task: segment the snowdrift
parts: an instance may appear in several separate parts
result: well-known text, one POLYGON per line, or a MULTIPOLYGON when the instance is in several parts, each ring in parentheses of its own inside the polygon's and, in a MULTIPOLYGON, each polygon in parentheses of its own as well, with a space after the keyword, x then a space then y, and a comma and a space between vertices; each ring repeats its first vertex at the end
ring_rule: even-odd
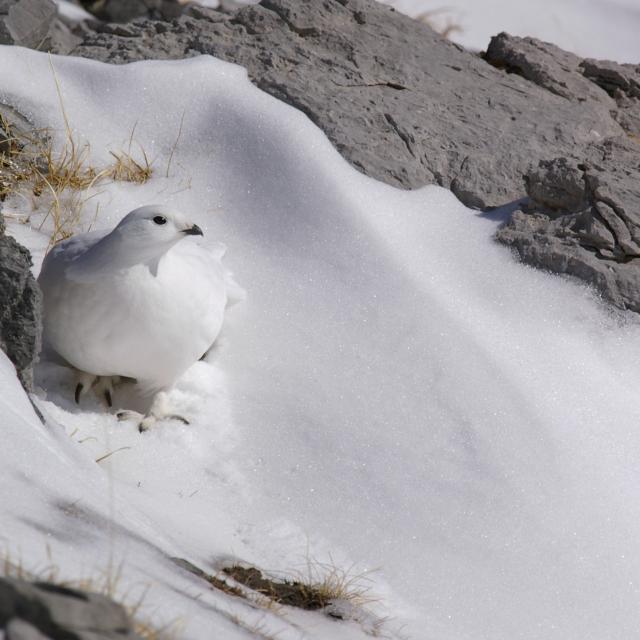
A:
MULTIPOLYGON (((115 183, 93 190, 83 204, 78 228, 109 228, 135 206, 159 201, 180 209, 205 230, 205 238, 228 245, 226 261, 248 296, 229 313, 219 348, 187 372, 172 396, 192 425, 166 423, 142 436, 131 423, 119 423, 93 399, 74 407, 70 374, 57 364, 45 361, 38 367, 36 402, 48 421, 42 427, 4 359, 0 368, 3 438, 0 454, 2 539, 11 555, 36 568, 53 560, 65 577, 84 575, 122 564, 123 584, 152 587, 145 601, 157 619, 182 621, 184 638, 247 637, 237 623, 283 638, 359 638, 375 632, 391 638, 632 638, 639 626, 640 528, 640 438, 635 394, 640 385, 640 327, 636 317, 610 313, 585 287, 523 267, 491 239, 496 222, 460 205, 450 193, 435 187, 403 193, 353 171, 306 116, 253 88, 242 69, 207 57, 178 62, 147 62, 118 67, 0 47, 1 97, 64 144, 66 133, 55 79, 73 135, 97 167, 109 161, 109 150, 142 148, 153 161, 154 175, 145 185, 115 183), (229 556, 275 571, 303 570, 307 558, 364 573, 377 599, 360 618, 340 623, 315 613, 260 610, 213 590, 169 562, 176 555, 208 570, 229 556)), ((45 198, 11 198, 3 207, 12 233, 33 251, 36 273, 52 232, 45 198)))

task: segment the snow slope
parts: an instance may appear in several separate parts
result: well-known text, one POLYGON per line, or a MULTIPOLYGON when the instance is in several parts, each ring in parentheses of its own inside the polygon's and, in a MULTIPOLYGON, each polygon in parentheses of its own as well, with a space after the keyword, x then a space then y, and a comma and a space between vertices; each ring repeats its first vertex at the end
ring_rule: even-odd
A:
MULTIPOLYGON (((226 262, 247 292, 247 300, 231 310, 219 349, 188 372, 172 395, 177 408, 193 424, 164 423, 148 434, 138 435, 134 423, 119 423, 92 400, 75 408, 69 374, 51 362, 39 366, 37 403, 50 421, 42 428, 4 361, 0 370, 5 438, 0 454, 3 535, 10 551, 35 564, 47 563, 47 548, 64 575, 95 572, 122 561, 124 584, 152 587, 146 600, 155 619, 182 619, 186 638, 245 638, 233 619, 280 638, 362 638, 375 628, 386 637, 456 639, 617 639, 634 637, 639 627, 640 529, 640 436, 635 392, 640 384, 640 326, 636 316, 611 313, 583 286, 524 267, 490 239, 496 223, 462 207, 447 191, 434 187, 403 193, 353 171, 306 116, 253 88, 242 69, 207 57, 178 62, 149 62, 113 67, 85 60, 52 58, 69 121, 78 139, 90 143, 91 160, 99 166, 133 137, 154 160, 154 178, 142 186, 121 183, 100 187, 85 204, 83 226, 110 227, 135 205, 162 201, 179 208, 205 230, 205 239, 229 246, 226 262), (378 600, 355 620, 340 623, 316 613, 257 609, 211 589, 174 567, 165 557, 181 556, 208 570, 232 556, 274 571, 302 570, 308 557, 365 573, 378 600)), ((44 53, 0 47, 1 98, 65 137, 52 69, 44 53)), ((48 241, 44 203, 15 198, 4 205, 14 234, 33 249, 37 270, 48 241)))

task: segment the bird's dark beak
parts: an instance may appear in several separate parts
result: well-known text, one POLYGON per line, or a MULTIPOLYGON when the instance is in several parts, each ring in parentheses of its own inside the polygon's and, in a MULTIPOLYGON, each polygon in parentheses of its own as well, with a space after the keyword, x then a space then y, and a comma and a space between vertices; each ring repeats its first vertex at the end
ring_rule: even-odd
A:
POLYGON ((199 226, 194 224, 193 226, 187 229, 183 230, 183 233, 187 235, 198 235, 203 236, 203 232, 199 226))

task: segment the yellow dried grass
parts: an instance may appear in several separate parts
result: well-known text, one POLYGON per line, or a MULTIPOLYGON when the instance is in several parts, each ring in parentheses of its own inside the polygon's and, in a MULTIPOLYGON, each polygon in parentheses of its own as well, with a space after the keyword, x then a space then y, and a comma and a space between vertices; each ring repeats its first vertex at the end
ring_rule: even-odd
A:
POLYGON ((41 230, 47 221, 51 221, 53 227, 50 238, 50 246, 72 235, 79 230, 83 208, 87 201, 98 194, 91 192, 95 187, 118 181, 144 184, 153 174, 152 164, 142 146, 137 160, 131 151, 135 126, 131 133, 128 151, 110 152, 115 161, 100 170, 91 164, 89 144, 77 142, 70 125, 65 108, 60 85, 55 70, 51 64, 65 129, 64 142, 59 146, 55 146, 50 130, 34 128, 30 131, 19 131, 0 113, 0 200, 16 195, 37 200, 44 198, 50 200, 46 213, 37 228, 41 230))

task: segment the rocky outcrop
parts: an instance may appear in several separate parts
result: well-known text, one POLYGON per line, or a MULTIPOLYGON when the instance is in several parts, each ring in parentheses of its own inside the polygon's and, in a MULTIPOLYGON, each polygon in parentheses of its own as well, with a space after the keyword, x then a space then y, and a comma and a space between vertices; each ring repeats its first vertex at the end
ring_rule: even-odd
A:
POLYGON ((515 248, 524 262, 559 273, 573 275, 595 285, 604 298, 618 306, 640 312, 640 137, 640 67, 605 61, 583 60, 552 45, 529 38, 517 38, 502 34, 493 38, 486 54, 487 61, 511 73, 519 75, 574 104, 597 101, 607 109, 623 130, 623 134, 539 160, 537 166, 524 173, 524 183, 529 200, 496 235, 499 240, 515 248))
MULTIPOLYGON (((492 39, 484 57, 491 64, 511 74, 519 75, 552 93, 561 96, 576 105, 587 103, 600 104, 620 125, 627 137, 636 138, 640 132, 640 65, 620 64, 614 62, 580 58, 553 45, 531 38, 519 38, 502 33, 492 39)), ((573 150, 581 153, 582 148, 573 150)))
POLYGON ((0 5, 0 44, 13 44, 33 48, 41 48, 49 36, 50 27, 57 15, 57 9, 55 3, 51 0, 4 0, 0 5))
POLYGON ((615 101, 617 108, 615 116, 627 133, 636 137, 640 135, 640 65, 619 64, 611 61, 601 61, 588 59, 581 62, 581 71, 584 76, 607 92, 615 101))
POLYGON ((32 380, 31 366, 40 349, 41 325, 41 293, 31 272, 31 257, 28 250, 11 237, 4 234, 4 223, 0 212, 0 347, 8 356, 15 366, 23 386, 30 391, 32 380))
POLYGON ((66 54, 82 40, 72 27, 59 18, 57 6, 52 0, 0 0, 0 44, 12 44, 45 51, 53 51, 66 54))
POLYGON ((526 263, 555 272, 575 276, 596 286, 604 298, 621 308, 640 312, 640 192, 638 188, 640 173, 637 144, 620 138, 596 145, 585 151, 583 162, 564 157, 542 162, 524 177, 530 200, 524 208, 515 212, 510 222, 497 231, 499 241, 514 247, 526 263))
POLYGON ((33 583, 11 578, 0 578, 0 632, 4 631, 3 637, 7 640, 140 640, 140 636, 134 632, 132 622, 123 607, 105 596, 42 582, 33 583))
POLYGON ((305 112, 325 132, 340 152, 359 170, 396 186, 411 188, 434 182, 451 189, 465 204, 481 208, 500 205, 523 196, 522 176, 537 159, 567 153, 609 136, 622 135, 622 128, 611 115, 606 91, 585 80, 603 99, 573 103, 514 74, 507 74, 440 36, 425 25, 372 0, 264 0, 258 5, 244 7, 230 15, 210 9, 192 7, 189 13, 169 23, 142 21, 126 24, 127 33, 120 35, 122 26, 101 27, 101 33, 88 34, 73 54, 116 63, 151 58, 179 58, 205 53, 246 66, 253 81, 264 90, 305 112))

